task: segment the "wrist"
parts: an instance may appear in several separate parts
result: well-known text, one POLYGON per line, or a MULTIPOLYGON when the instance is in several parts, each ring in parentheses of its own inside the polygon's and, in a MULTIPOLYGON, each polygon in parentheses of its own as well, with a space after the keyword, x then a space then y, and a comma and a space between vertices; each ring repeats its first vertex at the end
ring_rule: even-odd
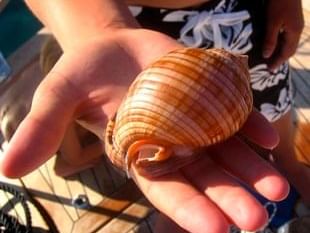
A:
POLYGON ((83 28, 79 28, 79 30, 70 30, 63 34, 61 30, 53 31, 56 37, 64 51, 71 50, 77 47, 80 47, 86 45, 92 41, 99 41, 117 34, 124 29, 133 28, 138 28, 138 24, 128 24, 128 22, 120 20, 115 20, 108 23, 99 24, 95 27, 83 28))
POLYGON ((119 29, 126 28, 134 28, 138 27, 138 23, 137 23, 123 0, 94 0, 87 2, 83 0, 68 1, 58 0, 46 0, 42 1, 32 0, 26 0, 27 3, 38 18, 49 28, 56 38, 64 51, 76 47, 80 44, 98 37, 102 37, 110 34, 119 29))

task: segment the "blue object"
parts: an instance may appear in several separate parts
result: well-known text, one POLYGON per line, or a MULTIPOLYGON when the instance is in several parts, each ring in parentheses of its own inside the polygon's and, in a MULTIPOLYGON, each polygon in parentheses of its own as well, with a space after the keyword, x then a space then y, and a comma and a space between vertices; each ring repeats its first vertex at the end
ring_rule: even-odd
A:
POLYGON ((276 229, 278 228, 295 217, 294 214, 294 208, 297 201, 299 197, 299 195, 293 186, 292 187, 291 185, 290 190, 288 197, 284 200, 279 202, 271 202, 260 195, 256 194, 255 195, 258 200, 265 206, 267 202, 267 209, 269 213, 269 216, 273 215, 273 216, 268 226, 272 229, 276 229), (269 205, 269 203, 273 204, 273 206, 269 205), (274 206, 275 208, 272 207, 274 206))
POLYGON ((1 52, 0 53, 0 84, 4 82, 6 80, 7 80, 11 72, 11 68, 10 67, 3 56, 1 52))

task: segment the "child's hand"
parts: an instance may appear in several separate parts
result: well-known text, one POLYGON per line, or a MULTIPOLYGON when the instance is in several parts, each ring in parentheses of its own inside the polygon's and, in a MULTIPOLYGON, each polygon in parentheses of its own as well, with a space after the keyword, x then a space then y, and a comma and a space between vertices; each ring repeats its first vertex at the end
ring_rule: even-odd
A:
POLYGON ((295 53, 302 30, 304 25, 304 21, 302 11, 302 7, 301 0, 284 0, 280 1, 276 0, 267 0, 267 10, 266 14, 267 20, 265 39, 263 49, 263 58, 269 58, 269 67, 272 71, 285 61, 291 56, 295 53))
MULTIPOLYGON (((159 33, 140 29, 118 29, 112 33, 87 41, 70 50, 66 50, 51 71, 40 84, 35 93, 30 112, 19 126, 0 160, 0 172, 9 177, 20 177, 34 170, 47 160, 57 151, 67 129, 73 121, 77 121, 88 129, 102 138, 108 119, 114 115, 134 78, 149 64, 168 52, 180 47, 177 42, 159 33)), ((205 232, 220 233, 227 232, 231 223, 243 229, 252 231, 262 227, 267 222, 267 213, 265 208, 249 193, 241 187, 240 180, 272 201, 282 200, 287 195, 289 187, 285 179, 272 167, 245 144, 235 137, 224 143, 214 147, 204 158, 189 165, 174 173, 154 179, 148 179, 136 173, 133 166, 133 176, 137 184, 154 206, 189 232, 205 232)), ((242 129, 241 133, 255 143, 269 149, 274 148, 278 142, 278 138, 274 131, 264 118, 257 113, 253 112, 242 129)))

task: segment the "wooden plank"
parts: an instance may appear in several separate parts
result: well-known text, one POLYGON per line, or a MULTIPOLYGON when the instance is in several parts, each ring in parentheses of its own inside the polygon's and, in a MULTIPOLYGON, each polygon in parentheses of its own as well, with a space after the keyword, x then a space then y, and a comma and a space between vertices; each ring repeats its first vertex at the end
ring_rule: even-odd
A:
POLYGON ((292 79, 295 89, 295 104, 294 104, 296 116, 296 130, 294 139, 295 151, 297 157, 299 161, 303 162, 309 165, 310 163, 309 155, 310 151, 310 109, 309 111, 310 103, 310 79, 309 81, 310 72, 310 11, 304 10, 305 23, 305 27, 301 36, 301 39, 299 43, 299 46, 294 57, 290 61, 291 66, 293 67, 292 72, 293 79, 292 79))
POLYGON ((70 201, 67 197, 59 196, 55 195, 55 194, 51 188, 46 182, 38 171, 34 171, 28 175, 22 178, 22 179, 26 186, 28 191, 32 194, 32 196, 38 200, 40 204, 44 207, 47 212, 53 219, 58 229, 61 229, 61 233, 67 233, 71 232, 73 225, 73 220, 67 210, 66 206, 70 205, 70 201))
MULTIPOLYGON (((49 160, 46 164, 48 171, 49 176, 51 180, 51 185, 52 195, 56 195, 54 196, 59 197, 59 201, 64 207, 72 220, 73 221, 77 220, 79 217, 78 213, 75 207, 71 205, 72 195, 70 188, 68 186, 68 181, 61 177, 56 175, 54 171, 54 166, 56 158, 56 155, 49 160), (68 203, 68 200, 70 200, 70 203, 68 203)), ((77 193, 78 192, 80 191, 77 186, 72 189, 75 189, 77 193)), ((39 175, 38 172, 37 175, 39 175)), ((81 184, 78 185, 81 186, 81 184)))
POLYGON ((48 169, 47 163, 44 164, 38 168, 38 171, 44 179, 49 186, 52 187, 52 182, 48 169))
POLYGON ((302 0, 302 5, 304 10, 305 9, 310 10, 310 0, 302 0))
MULTIPOLYGON (((115 188, 112 181, 112 177, 108 173, 104 165, 105 161, 104 158, 98 165, 93 168, 89 169, 83 171, 78 174, 73 175, 66 178, 67 182, 72 198, 73 198, 79 195, 85 195, 87 198, 90 206, 95 206, 99 204, 105 197, 110 195, 115 192, 115 188), (100 190, 98 185, 97 180, 101 180, 103 179, 105 180, 104 184, 100 183, 103 190, 100 190)), ((83 209, 77 208, 79 217, 87 213, 88 209, 83 209)))
MULTIPOLYGON (((296 124, 297 130, 299 130, 298 127, 298 123, 305 124, 310 124, 310 120, 309 109, 303 108, 297 108, 296 110, 295 108, 296 115, 296 119, 297 117, 296 122, 297 122, 296 124)), ((305 137, 310 137, 310 135, 306 135, 305 133, 305 137)))
MULTIPOLYGON (((48 230, 49 228, 46 223, 46 222, 37 208, 32 204, 33 203, 28 201, 27 203, 28 203, 30 210, 32 222, 32 225, 35 229, 40 230, 43 232, 48 230)), ((29 200, 29 196, 25 191, 19 179, 9 179, 0 175, 0 182, 5 184, 9 184, 11 186, 15 189, 24 193, 26 200, 29 200)), ((14 216, 20 216, 22 220, 23 223, 25 223, 25 216, 23 208, 20 204, 16 206, 10 206, 14 208, 8 213, 13 215, 14 216), (15 213, 17 212, 18 214, 15 213)), ((6 208, 10 208, 7 204, 9 195, 3 191, 0 191, 0 206, 6 213, 6 208)))
POLYGON ((300 45, 303 45, 304 41, 305 40, 309 37, 310 33, 310 28, 309 26, 305 26, 307 27, 304 27, 302 33, 300 37, 300 42, 299 40, 300 45))
POLYGON ((295 63, 294 60, 298 60, 302 62, 304 67, 306 66, 306 67, 310 68, 310 64, 309 66, 310 60, 309 56, 310 52, 310 24, 309 26, 310 20, 310 15, 309 13, 305 21, 306 23, 306 25, 301 36, 301 38, 299 42, 299 45, 295 54, 292 60, 293 60, 291 63, 293 67, 295 67, 295 63))
POLYGON ((299 108, 297 109, 298 113, 298 118, 299 116, 298 121, 301 123, 310 123, 310 109, 308 108, 299 108))
POLYGON ((296 156, 297 156, 298 160, 306 164, 310 165, 310 121, 309 121, 306 123, 299 122, 298 121, 297 128, 294 139, 296 156))
POLYGON ((149 214, 151 210, 151 206, 148 201, 144 198, 142 198, 137 202, 131 205, 118 216, 116 217, 110 222, 97 232, 100 233, 125 233, 131 230, 149 214))
POLYGON ((83 171, 79 174, 82 184, 86 184, 84 186, 86 196, 88 197, 90 205, 95 206, 99 204, 102 201, 104 193, 102 193, 96 181, 96 177, 95 177, 93 169, 88 169, 84 171, 83 171))
POLYGON ((114 192, 115 188, 114 182, 112 177, 107 167, 108 166, 106 163, 105 159, 103 159, 103 161, 93 168, 94 176, 95 176, 94 178, 96 181, 100 189, 101 194, 102 193, 109 194, 113 192, 114 192))
MULTIPOLYGON (((298 52, 300 53, 296 53, 296 55, 292 58, 290 59, 290 63, 291 67, 292 67, 298 70, 304 70, 309 71, 310 65, 310 60, 309 56, 310 52, 307 54, 306 52, 298 52)), ((310 43, 310 39, 309 42, 307 43, 310 43)))
MULTIPOLYGON (((88 198, 88 200, 90 199, 87 195, 85 191, 84 186, 87 186, 87 183, 83 184, 80 180, 79 174, 75 174, 68 177, 66 177, 66 181, 67 187, 70 193, 70 197, 69 197, 71 201, 76 198, 80 195, 83 196, 83 195, 88 198)), ((75 209, 76 213, 78 214, 78 218, 79 218, 84 214, 86 210, 79 208, 77 208, 71 205, 71 207, 75 209)), ((75 220, 77 220, 76 218, 75 220)))
MULTIPOLYGON (((107 223, 112 219, 117 216, 132 203, 136 201, 142 197, 142 194, 133 182, 133 181, 129 180, 126 184, 121 187, 114 193, 111 196, 107 197, 100 203, 96 206, 90 209, 87 214, 83 216, 80 220, 75 223, 74 227, 72 232, 77 233, 95 232, 107 223)), ((124 215, 124 218, 131 216, 124 215)))
MULTIPOLYGON (((25 215, 23 207, 19 204, 19 201, 15 199, 13 195, 11 193, 4 190, 0 190, 0 206, 3 212, 8 213, 8 214, 17 218, 21 223, 25 224, 25 215)), ((24 191, 19 181, 20 180, 11 180, 1 176, 0 181, 2 185, 12 187, 17 190, 17 191, 22 192, 24 191)))
MULTIPOLYGON (((303 9, 303 11, 305 22, 305 26, 309 27, 310 25, 310 8, 309 8, 305 6, 303 9)), ((302 0, 305 1, 310 1, 308 0, 302 0)))
POLYGON ((79 179, 79 175, 71 176, 66 179, 56 176, 53 170, 53 165, 55 160, 55 156, 39 169, 30 174, 23 179, 28 189, 46 209, 53 218, 61 232, 71 232, 73 227, 73 232, 92 232, 92 229, 96 229, 106 221, 106 222, 110 221, 112 217, 117 216, 124 209, 137 199, 143 195, 140 192, 131 181, 115 193, 111 195, 111 189, 109 194, 96 193, 96 201, 94 201, 94 194, 99 190, 91 190, 95 187, 94 180, 90 177, 94 175, 88 171, 84 171, 83 177, 88 176, 82 183, 79 179), (87 210, 82 210, 78 209, 78 215, 73 216, 74 211, 71 203, 73 192, 80 194, 86 194, 89 198, 92 205, 91 209, 87 210), (51 183, 49 184, 40 171, 41 169, 46 170, 51 183), (106 200, 105 201, 98 203, 99 198, 106 200), (93 182, 88 186, 87 182, 91 182, 93 182), (108 197, 102 196, 104 195, 108 195, 108 197))

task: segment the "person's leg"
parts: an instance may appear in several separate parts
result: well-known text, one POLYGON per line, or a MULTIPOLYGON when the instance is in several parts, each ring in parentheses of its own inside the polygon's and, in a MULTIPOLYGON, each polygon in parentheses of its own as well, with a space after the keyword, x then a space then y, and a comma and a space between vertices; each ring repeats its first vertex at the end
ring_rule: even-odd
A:
POLYGON ((298 191, 305 203, 310 204, 310 168, 304 165, 298 161, 295 153, 294 144, 295 126, 294 128, 292 117, 292 113, 289 111, 278 120, 272 123, 278 132, 280 137, 280 142, 278 146, 274 150, 273 154, 276 164, 283 173, 298 191))

